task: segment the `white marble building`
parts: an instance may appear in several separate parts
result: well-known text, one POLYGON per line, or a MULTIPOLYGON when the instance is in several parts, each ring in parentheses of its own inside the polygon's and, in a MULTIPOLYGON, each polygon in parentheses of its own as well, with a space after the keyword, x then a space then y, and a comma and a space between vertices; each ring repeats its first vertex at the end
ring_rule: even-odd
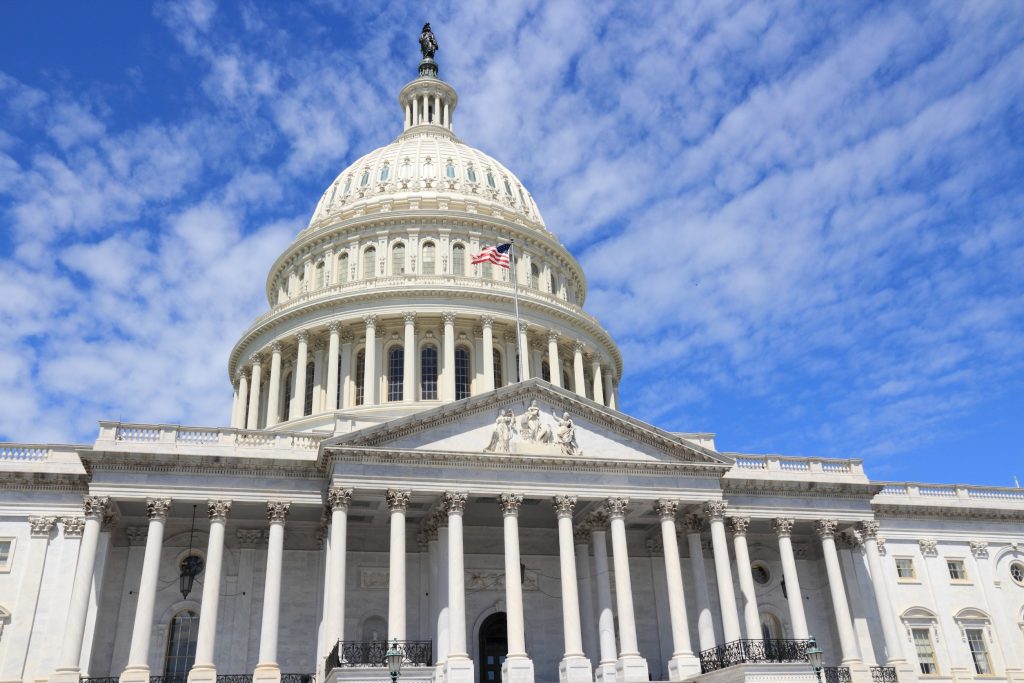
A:
POLYGON ((129 682, 220 681, 386 680, 379 663, 382 640, 399 640, 407 652, 403 680, 474 681, 814 680, 805 655, 811 633, 824 654, 828 681, 1024 680, 1024 492, 1014 489, 870 481, 860 461, 719 452, 711 434, 668 433, 616 410, 622 358, 611 336, 584 309, 586 280, 576 260, 547 227, 531 195, 507 168, 454 136, 455 92, 425 58, 419 76, 399 93, 404 130, 394 142, 357 160, 324 192, 309 224, 273 265, 266 282, 269 310, 242 333, 227 362, 235 397, 229 427, 198 427, 102 422, 92 445, 0 444, 0 683, 113 679, 129 682), (469 262, 482 247, 515 240, 520 323, 516 324, 510 271, 469 262), (198 562, 190 591, 182 591, 189 562, 198 562))

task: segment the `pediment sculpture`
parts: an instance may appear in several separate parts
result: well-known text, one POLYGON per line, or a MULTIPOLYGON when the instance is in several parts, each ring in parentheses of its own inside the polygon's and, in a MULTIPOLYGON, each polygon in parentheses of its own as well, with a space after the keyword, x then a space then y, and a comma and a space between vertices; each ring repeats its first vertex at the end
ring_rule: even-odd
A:
POLYGON ((517 418, 511 408, 501 410, 497 416, 489 444, 484 448, 484 452, 505 453, 519 452, 540 454, 557 452, 569 456, 580 456, 582 452, 577 440, 575 424, 568 412, 563 412, 562 416, 553 415, 551 420, 546 422, 536 400, 532 400, 529 406, 522 415, 517 418))

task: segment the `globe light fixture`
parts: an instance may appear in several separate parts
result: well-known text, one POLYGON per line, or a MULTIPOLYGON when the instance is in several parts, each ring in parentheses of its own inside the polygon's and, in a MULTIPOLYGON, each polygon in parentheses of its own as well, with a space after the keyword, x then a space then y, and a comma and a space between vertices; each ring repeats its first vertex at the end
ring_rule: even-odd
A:
POLYGON ((192 544, 194 532, 196 505, 194 505, 190 534, 189 549, 188 554, 181 563, 179 580, 180 584, 180 589, 183 599, 187 599, 192 589, 195 577, 202 571, 203 563, 201 558, 192 554, 192 544))
POLYGON ((392 683, 396 683, 401 671, 401 667, 404 656, 404 652, 399 647, 397 639, 394 639, 392 644, 385 656, 389 673, 392 679, 392 683))
POLYGON ((806 653, 809 664, 814 668, 816 676, 819 682, 821 681, 821 674, 823 659, 823 652, 818 646, 816 640, 813 636, 808 636, 808 646, 806 653))

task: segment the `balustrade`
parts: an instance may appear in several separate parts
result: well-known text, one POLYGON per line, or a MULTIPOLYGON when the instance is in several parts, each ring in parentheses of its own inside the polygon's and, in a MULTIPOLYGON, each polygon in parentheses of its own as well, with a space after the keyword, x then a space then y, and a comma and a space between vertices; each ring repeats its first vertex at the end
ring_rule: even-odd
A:
POLYGON ((702 674, 745 663, 760 663, 807 662, 808 640, 778 639, 754 640, 736 640, 701 651, 699 655, 702 674))

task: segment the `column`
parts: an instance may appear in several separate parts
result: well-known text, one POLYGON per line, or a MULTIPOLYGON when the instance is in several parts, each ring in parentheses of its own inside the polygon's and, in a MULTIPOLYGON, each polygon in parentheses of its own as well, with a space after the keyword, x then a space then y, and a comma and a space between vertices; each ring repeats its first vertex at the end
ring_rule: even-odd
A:
POLYGON ((406 641, 406 583, 405 516, 411 492, 407 490, 387 489, 386 499, 390 512, 389 582, 389 589, 387 637, 388 642, 394 639, 406 641))
POLYGON ((610 369, 604 369, 604 387, 606 387, 607 399, 607 406, 613 410, 617 410, 617 406, 615 397, 615 393, 613 389, 613 381, 610 369))
POLYGON ((598 623, 600 658, 595 675, 595 681, 609 683, 616 679, 617 648, 616 647, 614 617, 612 606, 606 535, 608 524, 607 514, 603 511, 597 511, 591 515, 588 521, 591 528, 591 537, 594 559, 594 574, 597 592, 598 623))
POLYGON ((505 385, 516 383, 518 372, 518 348, 516 342, 517 335, 514 331, 506 329, 502 336, 505 343, 505 361, 503 367, 505 375, 505 385))
POLYGON ((597 627, 595 621, 594 601, 589 547, 590 529, 588 524, 584 523, 576 526, 574 533, 574 537, 576 556, 576 565, 578 576, 578 590, 580 601, 583 650, 588 659, 596 658, 598 654, 597 635, 597 627))
POLYGON ((418 125, 419 121, 419 114, 418 99, 414 97, 411 101, 412 125, 418 125))
POLYGON ((594 401, 602 405, 605 403, 604 396, 604 392, 602 380, 602 373, 600 361, 595 354, 595 356, 592 361, 593 391, 594 401))
POLYGON ((416 362, 416 351, 415 328, 416 312, 407 312, 403 314, 404 326, 403 385, 403 398, 405 402, 413 402, 416 398, 415 374, 416 362))
POLYGON ((886 664, 890 666, 898 666, 906 663, 902 650, 899 632, 889 595, 881 562, 878 544, 878 533, 880 526, 877 521, 861 522, 858 527, 864 540, 864 547, 868 562, 876 604, 880 617, 886 649, 886 664))
POLYGON ((694 655, 691 647, 676 532, 675 519, 677 507, 677 501, 665 499, 659 499, 654 506, 660 520, 661 532, 672 636, 673 652, 668 662, 669 680, 676 681, 691 679, 701 673, 700 662, 694 655))
POLYGON ((440 96, 435 94, 434 99, 434 112, 433 123, 440 124, 441 120, 441 109, 440 96))
POLYGON ((561 366, 558 348, 559 334, 553 330, 548 332, 548 362, 550 370, 551 379, 550 380, 553 385, 561 387, 561 366))
POLYGON ((427 619, 428 629, 433 632, 432 645, 433 649, 431 662, 436 662, 438 642, 437 637, 437 622, 436 617, 439 607, 438 599, 439 595, 439 585, 440 575, 439 570, 440 560, 438 556, 439 536, 438 527, 433 515, 423 525, 422 532, 426 540, 428 579, 428 594, 427 619))
POLYGON ((280 420, 280 409, 279 405, 281 370, 281 356, 282 346, 280 342, 275 341, 271 346, 271 363, 268 393, 268 402, 266 422, 266 427, 269 428, 277 424, 280 420))
POLYGON ((711 531, 714 560, 722 621, 724 642, 728 643, 741 639, 741 635, 736 605, 724 520, 727 504, 723 501, 708 501, 704 507, 704 514, 708 517, 711 531))
POLYGON ((54 683, 78 683, 80 678, 79 665, 91 590, 101 523, 110 505, 109 497, 85 496, 83 502, 84 526, 66 620, 60 658, 56 669, 50 680, 54 683))
POLYGON ((443 383, 441 399, 447 401, 453 401, 455 397, 455 338, 454 331, 455 313, 445 311, 442 315, 444 328, 443 337, 443 365, 441 372, 443 383))
POLYGON ((688 548, 694 582, 694 587, 698 619, 698 637, 699 647, 701 651, 715 647, 716 641, 713 619, 710 607, 710 600, 701 534, 704 523, 703 517, 693 514, 688 514, 683 516, 683 524, 686 532, 688 548))
POLYGON ((328 650, 332 649, 337 641, 344 639, 345 591, 346 571, 347 523, 347 514, 351 501, 352 489, 332 485, 327 492, 327 504, 331 511, 331 523, 330 527, 328 573, 326 592, 328 599, 325 642, 328 650))
POLYGON ((352 397, 351 384, 352 386, 352 356, 353 336, 351 332, 346 331, 340 335, 341 343, 340 372, 339 381, 340 399, 338 402, 338 408, 342 409, 351 407, 352 397))
POLYGON ((760 617, 756 600, 755 589, 746 537, 750 521, 750 517, 730 517, 730 527, 734 536, 734 548, 737 564, 737 568, 740 591, 743 598, 743 608, 744 624, 747 640, 762 640, 760 617))
POLYGON ((50 536, 58 518, 51 516, 39 517, 33 516, 28 518, 30 529, 30 538, 28 548, 20 552, 27 552, 27 563, 22 571, 22 576, 17 594, 17 607, 4 637, 7 647, 6 656, 0 671, 0 681, 22 681, 29 650, 32 643, 32 633, 39 606, 39 597, 43 573, 45 569, 50 536))
POLYGON ((215 652, 215 643, 218 615, 226 520, 232 505, 231 500, 209 500, 207 503, 210 526, 199 622, 194 664, 188 675, 188 683, 216 683, 215 652))
POLYGON ((451 129, 450 110, 450 106, 448 101, 445 101, 444 106, 444 126, 449 129, 451 129))
POLYGON ((324 349, 322 340, 316 340, 313 346, 314 367, 311 415, 322 413, 324 404, 322 398, 325 390, 324 373, 324 349))
POLYGON ((444 669, 450 647, 449 628, 449 607, 448 592, 449 570, 449 545, 448 514, 443 508, 435 511, 434 522, 437 526, 438 536, 438 570, 436 628, 436 641, 437 657, 435 663, 435 670, 438 674, 439 680, 443 679, 444 669))
POLYGON ((825 519, 816 521, 815 530, 821 540, 823 553, 840 643, 842 657, 841 665, 848 666, 852 663, 857 664, 860 659, 841 572, 834 536, 838 524, 836 520, 825 519))
POLYGON ((465 589, 463 545, 463 516, 468 495, 463 492, 450 492, 444 492, 443 501, 448 517, 448 565, 449 647, 444 671, 446 683, 472 683, 474 679, 474 665, 468 654, 466 642, 465 589))
POLYGON ((267 515, 269 523, 269 529, 262 619, 258 662, 253 677, 253 683, 279 683, 281 674, 277 659, 277 651, 279 630, 280 590, 282 569, 284 534, 284 524, 290 509, 290 502, 270 501, 267 505, 267 515))
POLYGON ((308 333, 303 329, 297 333, 297 347, 295 368, 293 373, 295 389, 290 408, 289 419, 293 420, 304 416, 306 388, 306 371, 308 348, 308 333))
POLYGON ((527 336, 528 324, 520 321, 518 329, 519 369, 520 375, 520 381, 524 381, 530 378, 529 359, 529 355, 530 351, 527 336))
POLYGON ((483 391, 491 391, 495 390, 494 375, 493 352, 493 318, 489 316, 484 316, 481 320, 482 325, 483 347, 483 391))
POLYGON ((235 401, 231 425, 234 428, 244 428, 245 424, 245 410, 248 399, 248 383, 246 375, 243 369, 239 367, 235 374, 236 383, 235 392, 235 401))
POLYGON ((171 501, 168 497, 160 499, 147 499, 146 504, 149 521, 135 617, 127 666, 120 676, 121 683, 133 682, 148 683, 150 670, 148 663, 148 655, 159 572, 164 528, 171 501))
POLYGON ((573 360, 574 366, 574 389, 576 394, 585 398, 586 396, 585 379, 583 359, 583 343, 578 340, 574 343, 573 351, 574 350, 573 360))
POLYGON ((543 356, 543 349, 539 342, 535 340, 530 342, 529 348, 530 366, 532 369, 531 376, 542 378, 543 374, 542 365, 544 361, 543 356))
POLYGON ((334 321, 328 325, 329 334, 327 368, 325 411, 332 412, 339 408, 338 401, 338 370, 340 335, 340 323, 334 321))
POLYGON ((365 327, 365 339, 363 385, 363 405, 375 405, 377 401, 377 379, 375 371, 376 363, 375 359, 376 347, 375 327, 377 320, 377 315, 366 315, 364 319, 365 327))
POLYGON ((787 588, 787 598, 793 630, 793 638, 800 640, 808 639, 808 630, 803 605, 803 601, 791 539, 791 535, 794 524, 793 518, 775 518, 772 523, 778 537, 779 548, 784 580, 787 588))
POLYGON ((622 497, 609 497, 604 504, 608 515, 612 542, 620 647, 616 670, 618 683, 641 683, 650 680, 646 660, 639 654, 632 593, 627 541, 624 518, 630 499, 622 497))
POLYGON ((258 422, 260 407, 260 395, 261 365, 262 357, 257 354, 252 357, 252 364, 249 401, 246 428, 250 430, 258 429, 258 422))
POLYGON ((574 550, 573 525, 573 513, 577 498, 569 495, 560 495, 553 498, 553 506, 557 516, 563 620, 563 629, 565 652, 559 664, 559 683, 589 683, 592 679, 591 662, 583 655, 574 550))
POLYGON ((499 505, 503 515, 504 537, 504 555, 506 598, 507 634, 508 645, 507 656, 502 666, 502 683, 534 683, 534 665, 526 653, 522 587, 521 580, 518 523, 518 513, 524 497, 519 494, 509 493, 499 495, 499 505))

